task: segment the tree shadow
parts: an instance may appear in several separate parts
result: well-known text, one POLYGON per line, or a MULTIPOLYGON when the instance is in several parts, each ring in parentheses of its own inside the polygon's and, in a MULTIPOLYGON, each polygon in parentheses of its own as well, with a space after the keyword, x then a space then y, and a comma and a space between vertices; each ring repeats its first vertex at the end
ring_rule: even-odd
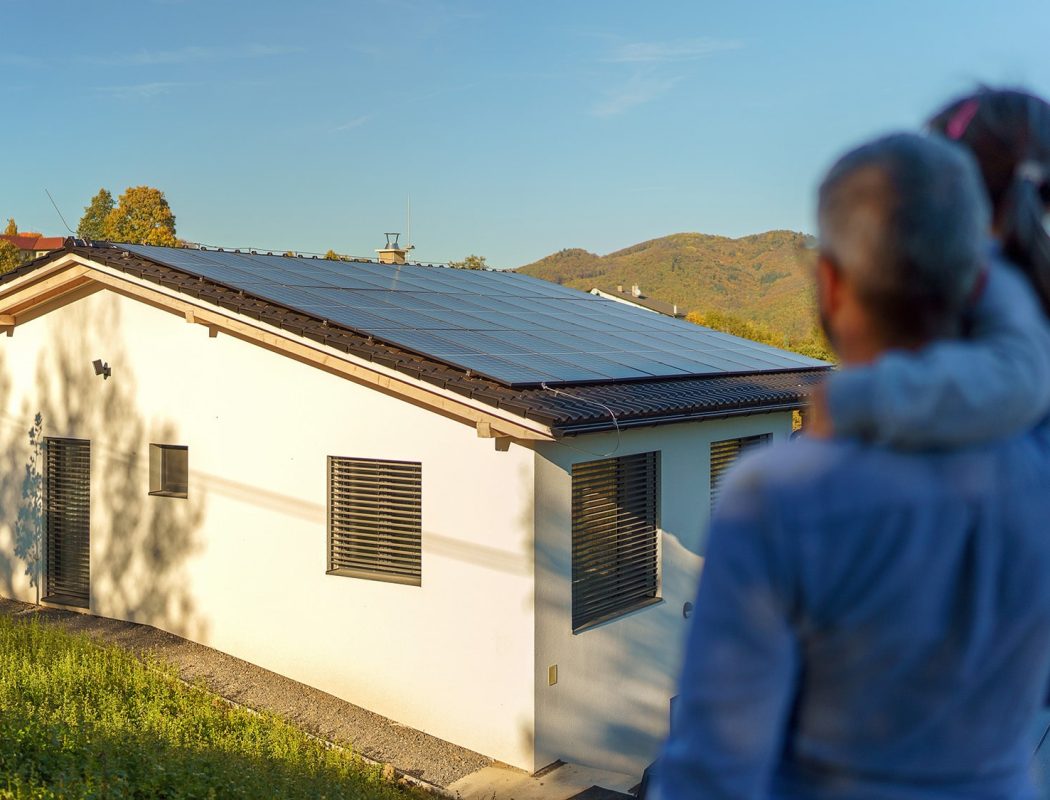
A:
POLYGON ((20 495, 20 501, 14 531, 14 552, 16 557, 25 563, 25 574, 28 578, 30 589, 34 591, 36 602, 40 600, 42 569, 44 517, 43 501, 42 442, 43 419, 41 414, 37 413, 28 434, 29 458, 25 465, 20 495))
MULTIPOLYGON (((91 440, 91 612, 150 625, 198 640, 206 634, 204 622, 196 612, 187 577, 187 563, 200 548, 196 535, 205 517, 204 492, 194 492, 186 499, 149 496, 149 443, 178 443, 179 429, 170 421, 147 421, 139 407, 131 359, 123 343, 129 334, 122 326, 119 298, 105 291, 66 307, 60 317, 48 319, 48 339, 37 360, 36 390, 43 435, 91 440), (95 374, 90 357, 101 356, 115 367, 111 378, 95 374), (69 336, 71 326, 79 335, 69 336)), ((29 544, 34 533, 38 544, 42 537, 42 506, 33 511, 33 501, 26 501, 25 541, 29 544)), ((39 498, 39 454, 25 473, 25 494, 39 498)), ((25 553, 40 557, 30 544, 25 553)))

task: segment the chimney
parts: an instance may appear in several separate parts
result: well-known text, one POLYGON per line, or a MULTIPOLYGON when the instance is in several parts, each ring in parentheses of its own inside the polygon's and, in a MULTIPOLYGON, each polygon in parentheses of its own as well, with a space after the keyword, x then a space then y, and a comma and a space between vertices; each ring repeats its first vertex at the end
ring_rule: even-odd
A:
POLYGON ((385 248, 377 249, 378 258, 380 263, 387 264, 406 264, 406 255, 411 246, 407 247, 400 247, 398 240, 400 232, 387 232, 385 235, 387 240, 385 248))
POLYGON ((631 290, 632 294, 635 298, 639 298, 643 297, 643 295, 638 284, 633 285, 631 290))
POLYGON ((673 316, 678 317, 679 313, 677 304, 673 304, 673 316))

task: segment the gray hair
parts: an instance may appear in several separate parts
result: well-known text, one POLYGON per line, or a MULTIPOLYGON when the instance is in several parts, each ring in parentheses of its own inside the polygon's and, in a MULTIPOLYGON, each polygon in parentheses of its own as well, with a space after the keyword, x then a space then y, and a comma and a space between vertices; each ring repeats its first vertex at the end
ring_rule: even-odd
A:
POLYGON ((822 252, 855 284, 859 296, 889 345, 916 345, 957 332, 963 309, 981 271, 990 216, 979 174, 971 158, 959 147, 942 140, 903 132, 881 138, 850 151, 834 164, 819 188, 818 217, 822 252))

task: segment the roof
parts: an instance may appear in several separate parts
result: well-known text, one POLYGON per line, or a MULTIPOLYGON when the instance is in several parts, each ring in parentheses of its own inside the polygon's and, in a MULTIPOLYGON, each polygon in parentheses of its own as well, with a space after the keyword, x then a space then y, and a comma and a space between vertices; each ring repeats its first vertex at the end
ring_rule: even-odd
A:
POLYGON ((594 287, 590 293, 631 304, 672 317, 683 318, 688 314, 685 310, 675 304, 649 297, 645 295, 635 296, 632 291, 626 291, 619 287, 594 287))
POLYGON ((823 362, 699 326, 667 318, 526 275, 511 272, 450 269, 446 267, 284 257, 250 252, 124 245, 124 249, 158 263, 256 295, 504 384, 517 387, 708 375, 739 374, 816 367, 823 362))
MULTIPOLYGON (((431 354, 395 341, 398 330, 366 330, 335 319, 322 304, 296 308, 289 293, 277 299, 276 283, 244 281, 227 272, 220 281, 217 266, 208 277, 184 267, 171 266, 177 255, 213 256, 213 252, 101 244, 85 245, 68 239, 65 247, 0 277, 0 294, 5 283, 71 254, 188 296, 252 320, 256 320, 402 374, 420 382, 548 426, 556 435, 700 418, 791 409, 801 406, 807 389, 818 381, 830 365, 810 359, 799 360, 794 370, 770 367, 732 374, 653 376, 642 379, 619 379, 514 385, 450 362, 443 354, 431 354)), ((360 269, 367 276, 400 271, 401 288, 349 289, 343 291, 370 291, 368 310, 375 310, 378 300, 422 293, 417 286, 404 287, 411 277, 426 273, 374 262, 319 262, 349 275, 360 269)), ((444 275, 455 274, 455 283, 473 281, 503 288, 499 273, 415 266, 415 270, 444 275)), ((262 255, 259 277, 268 269, 283 272, 303 264, 318 265, 313 260, 262 255)), ((555 292, 586 298, 585 302, 613 306, 620 305, 550 283, 555 292)), ((657 319, 678 326, 692 325, 624 307, 632 318, 657 319)), ((522 302, 524 298, 496 293, 492 296, 522 302)), ((726 335, 718 333, 711 341, 721 343, 726 335)), ((552 299, 544 291, 537 299, 552 299)), ((479 333, 459 328, 458 333, 479 333)))
POLYGON ((20 250, 31 251, 45 251, 55 250, 63 247, 65 240, 63 237, 48 237, 32 235, 21 235, 23 234, 9 235, 0 235, 0 240, 6 240, 20 250))

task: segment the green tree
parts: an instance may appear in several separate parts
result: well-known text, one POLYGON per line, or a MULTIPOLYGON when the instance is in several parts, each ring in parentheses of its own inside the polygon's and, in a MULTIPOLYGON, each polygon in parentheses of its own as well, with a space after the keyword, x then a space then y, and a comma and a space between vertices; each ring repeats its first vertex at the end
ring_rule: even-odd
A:
POLYGON ((152 186, 129 187, 120 197, 117 206, 107 214, 104 227, 104 238, 115 242, 150 245, 176 246, 175 217, 163 193, 152 186))
POLYGON ((0 240, 0 274, 4 274, 18 267, 22 262, 22 255, 18 248, 6 240, 0 240))
POLYGON ((17 224, 13 218, 8 218, 7 225, 3 235, 17 235, 18 231, 17 224))
POLYGON ((450 267, 461 269, 479 270, 487 268, 485 257, 472 254, 467 256, 464 260, 459 262, 453 261, 449 263, 450 267))
POLYGON ((78 236, 85 239, 100 240, 106 238, 106 222, 109 214, 113 211, 115 204, 111 194, 106 188, 101 188, 85 209, 77 230, 78 236))

